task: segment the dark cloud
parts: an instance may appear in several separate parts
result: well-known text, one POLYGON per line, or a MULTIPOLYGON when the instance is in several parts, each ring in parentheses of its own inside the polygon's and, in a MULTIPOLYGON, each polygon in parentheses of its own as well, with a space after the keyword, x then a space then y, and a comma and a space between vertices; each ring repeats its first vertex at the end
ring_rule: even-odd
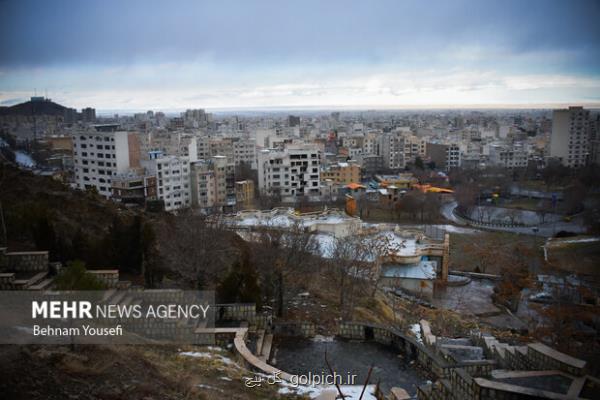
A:
POLYGON ((456 46, 471 45, 497 47, 511 53, 570 51, 575 55, 558 68, 573 67, 598 73, 600 30, 600 1, 569 1, 531 0, 525 1, 448 1, 444 0, 426 1, 279 1, 159 1, 153 0, 47 1, 9 0, 0 3, 0 64, 6 67, 72 64, 128 64, 138 62, 187 61, 207 57, 217 62, 243 65, 249 63, 353 61, 370 64, 390 61, 415 62, 425 54, 430 56, 456 46))

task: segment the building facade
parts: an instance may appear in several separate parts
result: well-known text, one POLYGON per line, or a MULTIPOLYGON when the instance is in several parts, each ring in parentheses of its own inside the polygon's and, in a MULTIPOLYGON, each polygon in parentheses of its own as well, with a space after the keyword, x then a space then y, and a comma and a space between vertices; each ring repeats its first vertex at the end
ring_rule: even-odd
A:
POLYGON ((350 161, 348 162, 341 162, 322 169, 321 174, 321 180, 330 180, 334 183, 340 185, 346 185, 352 183, 358 183, 361 179, 361 168, 359 164, 355 162, 350 161))
POLYGON ((305 144, 305 145, 287 145, 284 150, 263 150, 258 153, 258 167, 259 189, 262 194, 276 194, 286 197, 291 196, 314 195, 319 195, 320 181, 320 152, 317 146, 305 144))
POLYGON ((549 156, 560 161, 564 166, 576 168, 586 165, 589 153, 590 116, 589 110, 586 110, 581 107, 569 107, 568 109, 556 110, 553 111, 553 121, 549 156))
POLYGON ((95 189, 101 195, 108 198, 112 195, 111 185, 113 177, 127 172, 130 166, 129 136, 128 132, 117 130, 117 126, 110 127, 106 126, 93 130, 78 132, 73 135, 73 147, 75 182, 77 188, 83 190, 95 189))

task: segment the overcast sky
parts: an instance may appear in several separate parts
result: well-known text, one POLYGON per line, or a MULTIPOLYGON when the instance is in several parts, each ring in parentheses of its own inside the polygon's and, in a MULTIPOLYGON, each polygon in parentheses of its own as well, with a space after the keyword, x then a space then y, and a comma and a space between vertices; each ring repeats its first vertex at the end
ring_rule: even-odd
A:
POLYGON ((402 107, 494 105, 522 105, 560 103, 600 103, 600 1, 567 0, 381 1, 377 0, 263 1, 160 1, 104 0, 56 1, 0 0, 0 106, 21 102, 36 92, 68 106, 124 110, 293 106, 402 107))

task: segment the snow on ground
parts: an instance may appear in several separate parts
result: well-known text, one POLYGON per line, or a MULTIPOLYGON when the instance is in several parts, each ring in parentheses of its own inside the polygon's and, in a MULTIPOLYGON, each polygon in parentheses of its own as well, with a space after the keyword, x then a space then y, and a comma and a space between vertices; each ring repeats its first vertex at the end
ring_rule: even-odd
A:
POLYGON ((180 355, 189 357, 200 358, 215 359, 220 361, 224 364, 229 365, 237 365, 237 363, 229 358, 218 354, 214 354, 209 352, 180 352, 180 355))
POLYGON ((223 392, 223 390, 219 388, 214 387, 209 385, 203 384, 198 384, 197 387, 207 389, 216 391, 221 392, 223 392))
POLYGON ((421 329, 420 324, 417 323, 410 326, 410 330, 415 336, 417 341, 421 343, 423 343, 422 337, 421 334, 421 329))
POLYGON ((270 218, 262 218, 251 216, 245 217, 240 221, 236 221, 237 224, 241 226, 259 226, 282 227, 288 227, 292 226, 294 222, 289 216, 285 215, 277 215, 270 218))
POLYGON ((16 159, 17 164, 30 168, 35 166, 35 162, 32 158, 32 157, 25 153, 20 151, 16 151, 15 153, 16 159))
POLYGON ((550 244, 554 244, 555 243, 558 245, 568 243, 570 244, 575 243, 584 243, 600 241, 600 237, 586 237, 582 238, 564 239, 554 239, 550 240, 550 244))
MULTIPOLYGON (((371 248, 382 245, 385 245, 387 251, 402 256, 412 256, 416 254, 418 244, 414 238, 403 238, 391 231, 387 231, 365 238, 365 243, 368 245, 372 244, 371 248)), ((325 233, 318 233, 313 236, 313 240, 315 240, 318 245, 318 251, 321 256, 325 258, 333 258, 336 246, 336 239, 333 235, 325 233)))
POLYGON ((473 234, 481 232, 475 229, 467 228, 466 228, 448 224, 444 225, 433 225, 433 226, 442 230, 443 230, 448 233, 467 234, 473 234))
POLYGON ((389 251, 394 252, 398 255, 405 256, 411 256, 416 254, 417 244, 415 239, 409 238, 403 238, 391 231, 387 231, 375 236, 375 240, 380 241, 384 241, 387 245, 389 251))
POLYGON ((418 264, 412 265, 389 265, 384 267, 383 276, 388 277, 410 278, 417 279, 434 279, 436 276, 436 263, 432 261, 422 261, 418 264))
POLYGON ((241 220, 233 220, 233 223, 242 226, 261 226, 280 227, 280 228, 293 226, 296 222, 300 222, 302 226, 307 227, 317 224, 339 224, 351 220, 351 218, 343 215, 327 215, 310 217, 299 217, 295 218, 289 214, 277 214, 273 215, 265 214, 260 216, 250 215, 242 217, 241 220))
POLYGON ((317 241, 319 254, 324 258, 331 258, 333 257, 336 245, 336 239, 333 235, 327 234, 316 234, 313 236, 313 240, 317 241))
POLYGON ((315 342, 334 342, 335 338, 334 336, 327 336, 319 335, 315 335, 311 340, 315 342))
MULTIPOLYGON (((401 256, 412 256, 416 255, 419 245, 415 238, 405 238, 390 230, 377 233, 365 238, 365 244, 374 249, 384 246, 388 252, 401 256)), ((283 228, 292 226, 296 223, 296 219, 292 215, 286 214, 277 214, 272 216, 268 215, 256 216, 251 215, 243 217, 238 221, 232 221, 232 223, 245 227, 258 226, 266 226, 283 228)), ((336 238, 333 234, 325 232, 318 232, 313 234, 313 239, 319 247, 315 253, 325 258, 333 258, 336 246, 336 238)), ((337 215, 329 215, 301 218, 303 227, 313 226, 316 224, 339 224, 352 219, 343 215, 337 215)), ((469 234, 477 232, 476 230, 468 228, 457 227, 452 225, 432 225, 430 226, 447 232, 469 234)), ((240 231, 238 233, 246 240, 252 241, 255 240, 252 233, 240 231)), ((379 224, 363 223, 363 228, 375 227, 379 224)), ((421 229, 428 226, 414 226, 421 229)))

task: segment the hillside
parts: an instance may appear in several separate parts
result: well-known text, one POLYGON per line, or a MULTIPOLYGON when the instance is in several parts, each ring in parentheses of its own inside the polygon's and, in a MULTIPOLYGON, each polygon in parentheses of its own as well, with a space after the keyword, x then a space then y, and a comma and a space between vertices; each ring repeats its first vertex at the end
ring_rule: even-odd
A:
POLYGON ((0 374, 4 377, 0 381, 0 388, 3 398, 37 400, 71 399, 90 400, 102 399, 107 400, 127 399, 136 400, 165 399, 191 399, 203 400, 227 398, 233 400, 286 399, 297 399, 297 396, 278 394, 279 387, 270 385, 248 389, 244 384, 244 377, 254 377, 253 373, 232 359, 233 355, 223 349, 216 347, 186 349, 193 351, 186 355, 179 349, 169 346, 77 346, 74 350, 64 346, 0 346, 0 374))
POLYGON ((107 232, 111 222, 116 216, 133 217, 137 212, 121 209, 115 204, 106 200, 99 195, 89 192, 75 191, 62 183, 47 177, 38 176, 26 171, 20 170, 3 162, 0 166, 0 199, 3 209, 9 248, 13 249, 32 250, 36 249, 35 225, 46 219, 52 222, 55 231, 60 234, 69 235, 81 228, 84 233, 93 237, 97 237, 107 232))
POLYGON ((59 116, 63 116, 68 108, 59 104, 53 102, 49 100, 45 100, 41 101, 29 101, 11 106, 7 107, 0 107, 0 116, 5 115, 14 115, 27 116, 40 115, 59 116))

